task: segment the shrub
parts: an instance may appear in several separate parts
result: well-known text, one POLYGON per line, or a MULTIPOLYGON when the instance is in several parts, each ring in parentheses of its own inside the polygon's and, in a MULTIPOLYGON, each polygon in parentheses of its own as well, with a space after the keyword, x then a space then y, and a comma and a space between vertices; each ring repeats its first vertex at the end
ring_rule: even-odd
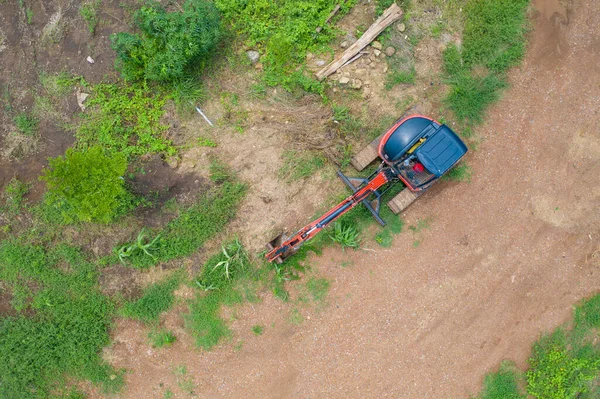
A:
POLYGON ((120 153, 106 154, 102 148, 95 146, 87 150, 81 150, 67 149, 64 157, 59 157, 49 160, 49 165, 41 179, 47 181, 48 191, 46 200, 61 211, 66 222, 81 221, 90 221, 109 222, 116 216, 128 194, 124 186, 123 176, 127 167, 126 157, 120 153))
POLYGON ((27 136, 34 136, 38 130, 39 120, 33 116, 27 113, 22 113, 17 115, 13 120, 18 131, 23 134, 27 136))
POLYGON ((169 155, 174 154, 175 150, 171 142, 164 137, 169 126, 161 124, 160 120, 164 113, 165 98, 159 94, 151 94, 146 85, 122 86, 111 84, 99 84, 94 86, 91 98, 87 100, 86 105, 90 111, 83 115, 83 120, 76 133, 79 146, 86 146, 99 145, 109 150, 122 152, 131 158, 149 153, 165 153, 169 155))
POLYGON ((150 1, 133 15, 136 26, 141 30, 140 34, 120 33, 111 36, 112 48, 117 52, 116 67, 122 74, 125 79, 132 80, 144 79, 160 82, 171 82, 185 77, 191 68, 195 68, 205 60, 217 44, 221 36, 220 14, 213 3, 205 0, 187 0, 181 8, 181 12, 167 12, 158 2, 150 1))

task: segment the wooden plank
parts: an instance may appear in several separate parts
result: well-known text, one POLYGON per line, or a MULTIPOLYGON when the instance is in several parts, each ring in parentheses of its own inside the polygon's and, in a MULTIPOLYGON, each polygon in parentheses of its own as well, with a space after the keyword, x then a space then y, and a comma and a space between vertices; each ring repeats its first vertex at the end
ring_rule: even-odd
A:
POLYGON ((407 188, 405 188, 391 200, 388 203, 388 205, 394 214, 398 214, 404 210, 418 198, 423 192, 413 192, 407 188))
POLYGON ((322 80, 334 72, 351 59, 376 38, 383 30, 396 21, 402 16, 403 12, 397 4, 393 3, 369 28, 366 32, 339 57, 316 74, 316 77, 320 80, 322 80))
POLYGON ((375 139, 368 145, 364 148, 351 159, 351 163, 359 172, 365 168, 379 156, 378 152, 378 148, 380 141, 384 134, 375 139))

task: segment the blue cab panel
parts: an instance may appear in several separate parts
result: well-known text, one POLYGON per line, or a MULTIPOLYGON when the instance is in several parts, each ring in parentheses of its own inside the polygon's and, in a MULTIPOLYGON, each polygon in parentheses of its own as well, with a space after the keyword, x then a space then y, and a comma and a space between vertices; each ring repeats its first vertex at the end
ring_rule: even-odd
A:
POLYGON ((439 129, 420 146, 415 152, 419 160, 429 172, 439 177, 449 170, 467 151, 467 147, 457 135, 446 125, 442 125, 439 129))

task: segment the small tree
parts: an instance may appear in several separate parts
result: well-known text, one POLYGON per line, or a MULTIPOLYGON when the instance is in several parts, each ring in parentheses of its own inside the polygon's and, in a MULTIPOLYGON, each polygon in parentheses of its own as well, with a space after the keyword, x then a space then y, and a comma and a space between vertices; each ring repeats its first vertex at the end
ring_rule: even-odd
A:
POLYGON ((49 167, 41 178, 47 182, 48 190, 47 200, 54 206, 60 209, 63 216, 67 222, 80 221, 93 221, 108 222, 113 219, 127 194, 124 184, 123 176, 127 167, 127 161, 125 155, 118 153, 106 154, 100 146, 94 146, 86 150, 67 149, 64 157, 59 157, 49 160, 49 167))
POLYGON ((134 18, 135 23, 140 30, 141 34, 119 33, 111 36, 112 47, 117 53, 115 64, 125 79, 133 80, 144 79, 161 82, 171 82, 184 78, 190 67, 195 66, 209 55, 216 45, 221 36, 221 30, 220 15, 213 2, 202 0, 187 0, 183 6, 181 12, 167 12, 159 3, 152 1, 135 13, 134 18))

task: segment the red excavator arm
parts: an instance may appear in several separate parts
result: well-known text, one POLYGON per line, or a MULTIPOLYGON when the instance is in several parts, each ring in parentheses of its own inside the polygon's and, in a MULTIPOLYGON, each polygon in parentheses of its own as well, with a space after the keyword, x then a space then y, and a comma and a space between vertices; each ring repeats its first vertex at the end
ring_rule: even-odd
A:
POLYGON ((271 262, 275 260, 281 261, 296 251, 300 245, 309 240, 332 222, 359 204, 381 187, 390 181, 392 177, 390 168, 384 168, 379 171, 372 180, 368 181, 365 185, 340 203, 318 219, 305 226, 280 245, 270 250, 266 255, 267 260, 271 262))

